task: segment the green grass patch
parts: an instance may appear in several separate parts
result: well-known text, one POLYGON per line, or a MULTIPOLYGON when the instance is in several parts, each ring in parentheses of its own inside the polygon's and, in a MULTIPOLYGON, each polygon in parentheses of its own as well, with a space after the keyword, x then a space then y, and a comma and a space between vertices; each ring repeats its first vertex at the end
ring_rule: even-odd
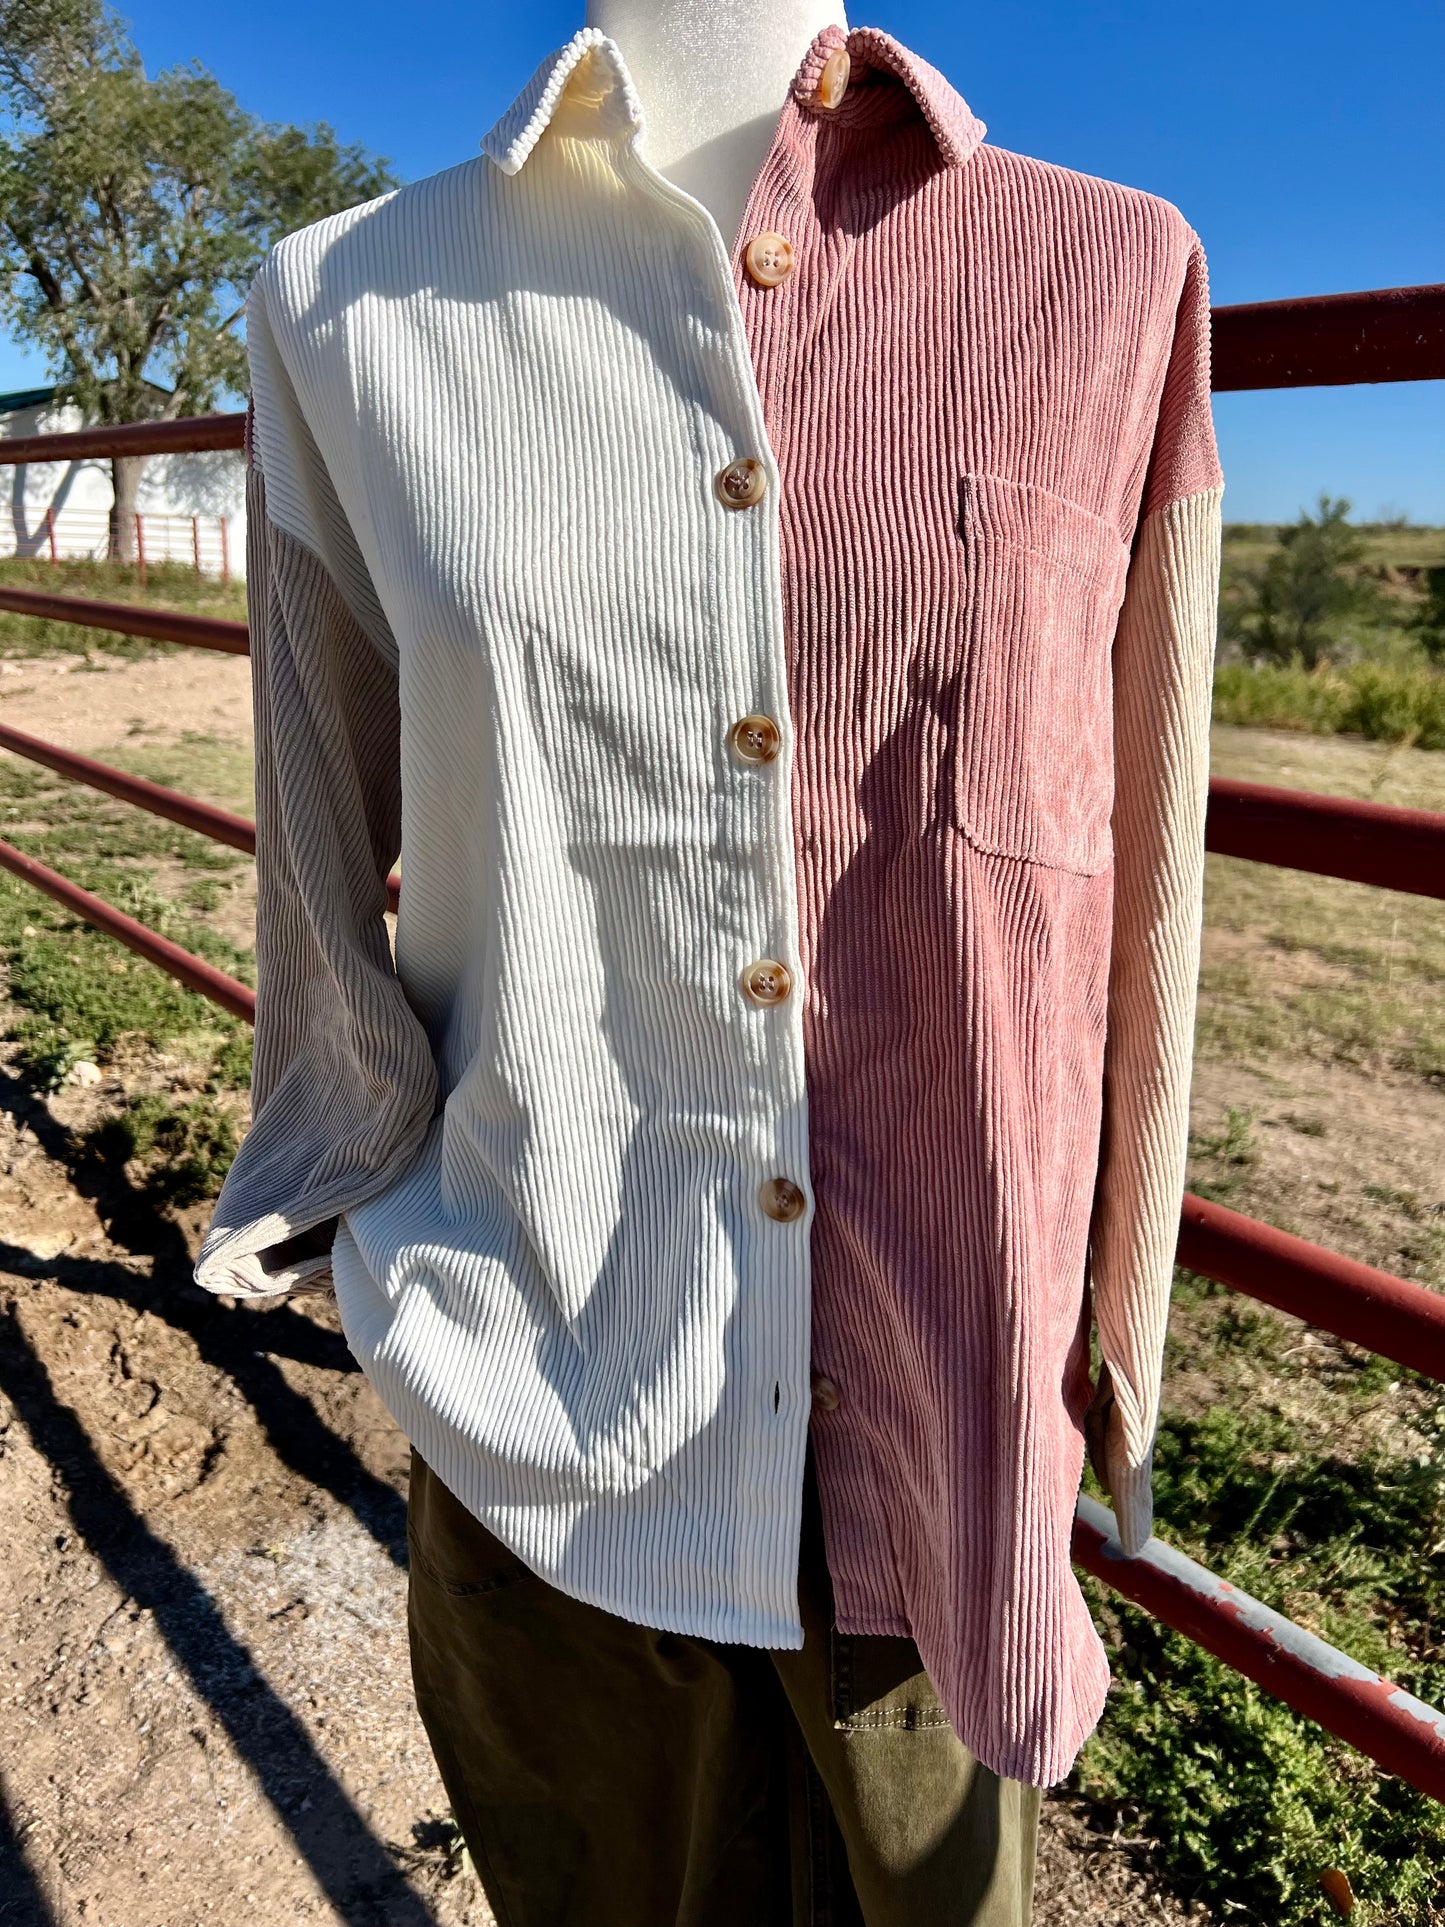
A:
POLYGON ((1239 1061, 1288 1056, 1400 1072, 1435 1083, 1445 1077, 1445 919, 1438 901, 1210 854, 1206 863, 1206 935, 1196 1030, 1196 1050, 1201 1056, 1239 1061))
POLYGON ((183 1207, 217 1196, 238 1147, 234 1117, 208 1096, 180 1102, 161 1092, 129 1095, 121 1112, 100 1122, 84 1139, 86 1150, 108 1163, 119 1166, 133 1160, 143 1167, 145 1188, 158 1202, 183 1207))
MULTIPOLYGON (((1115 1679, 1104 1718, 1081 1757, 1073 1782, 1091 1798, 1130 1809, 1163 1845, 1175 1875, 1226 1918, 1284 1927, 1305 1927, 1326 1917, 1318 1877, 1328 1867, 1344 1868, 1360 1901, 1356 1922, 1437 1927, 1445 1900, 1445 1809, 1414 1791, 1090 1578, 1084 1585, 1110 1654, 1115 1679)), ((1445 1697, 1445 1450, 1445 1400, 1434 1411, 1435 1449, 1410 1460, 1375 1455, 1349 1460, 1306 1448, 1288 1421, 1269 1410, 1215 1410, 1195 1419, 1166 1413, 1158 1438, 1155 1485, 1158 1533, 1214 1570, 1433 1704, 1445 1697)))
MULTIPOLYGON (((209 1066, 208 1080, 218 1088, 243 1088, 249 1083, 250 1029, 144 959, 129 953, 58 906, 41 901, 19 880, 0 875, 0 942, 8 954, 10 1000, 20 1010, 9 1026, 9 1037, 20 1045, 20 1068, 44 1089, 58 1088, 78 1060, 107 1064, 128 1046, 176 1047, 182 1056, 209 1066)), ((246 981, 254 979, 253 960, 205 929, 178 916, 172 905, 134 891, 122 908, 246 981)), ((113 888, 108 899, 115 903, 128 893, 113 888)))
POLYGON ((1214 775, 1429 810, 1445 811, 1445 754, 1421 750, 1406 743, 1381 743, 1350 736, 1325 736, 1215 723, 1211 733, 1211 770, 1214 775))
POLYGON ((1217 1168, 1207 1176, 1196 1175, 1191 1187, 1196 1194, 1219 1203, 1230 1203, 1249 1169, 1257 1163, 1259 1152, 1254 1130, 1254 1113, 1247 1107, 1229 1107, 1223 1130, 1218 1133, 1192 1133, 1189 1142, 1190 1156, 1211 1161, 1217 1168))
POLYGON ((78 784, 62 786, 47 770, 6 759, 0 763, 0 830, 8 840, 90 888, 96 888, 73 866, 88 867, 93 875, 106 865, 171 860, 195 871, 219 874, 234 871, 248 860, 241 853, 168 820, 78 784))
POLYGON ((187 732, 176 742, 163 745, 147 745, 141 740, 150 728, 145 719, 137 717, 130 724, 127 743, 107 753, 100 759, 133 774, 248 816, 254 814, 254 760, 251 745, 196 732, 187 732))
MULTIPOLYGON (((249 1079, 249 1028, 10 874, 0 872, 0 948, 8 967, 10 1000, 20 1010, 10 1029, 24 1072, 45 1088, 57 1088, 77 1061, 88 1059, 104 1064, 127 1046, 178 1047, 186 1057, 206 1066, 217 1087, 242 1087, 249 1079)), ((179 869, 181 899, 197 888, 213 889, 246 858, 178 826, 77 786, 68 785, 34 766, 0 759, 0 816, 6 838, 103 899, 248 984, 254 984, 253 953, 228 941, 194 913, 197 906, 159 891, 153 879, 158 862, 179 869)))

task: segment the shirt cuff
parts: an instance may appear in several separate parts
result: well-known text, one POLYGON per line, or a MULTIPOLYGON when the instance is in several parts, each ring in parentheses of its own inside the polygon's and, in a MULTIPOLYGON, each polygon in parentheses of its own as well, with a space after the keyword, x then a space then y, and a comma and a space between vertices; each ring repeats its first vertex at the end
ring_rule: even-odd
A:
POLYGON ((238 1250, 236 1233, 208 1235, 203 1241, 192 1275, 202 1288, 217 1295, 256 1298, 334 1290, 331 1250, 339 1220, 335 1217, 289 1235, 283 1223, 263 1227, 281 1233, 258 1248, 238 1250))
POLYGON ((1116 1409, 1110 1416, 1110 1437, 1107 1450, 1108 1486, 1121 1546, 1126 1555, 1132 1556, 1141 1551, 1152 1535, 1153 1509, 1152 1486, 1152 1446, 1146 1453, 1142 1463, 1129 1464, 1118 1435, 1119 1415, 1116 1409))

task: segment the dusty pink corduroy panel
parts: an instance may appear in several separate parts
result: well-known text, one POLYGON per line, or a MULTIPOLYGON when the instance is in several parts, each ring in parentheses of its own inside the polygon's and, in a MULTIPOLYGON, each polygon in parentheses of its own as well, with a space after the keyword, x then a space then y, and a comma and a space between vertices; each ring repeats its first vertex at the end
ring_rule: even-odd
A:
POLYGON ((1100 1713, 1108 1670, 1068 1560, 1088 1385, 1086 1251, 1097 1161, 1112 908, 1111 646, 1138 516, 1219 484, 1207 389, 1207 291, 1199 243, 1175 209, 1151 197, 985 146, 957 95, 885 34, 827 28, 813 42, 746 210, 732 259, 782 485, 781 512, 802 933, 812 1181, 814 1364, 843 1394, 812 1426, 841 1629, 913 1635, 959 1726, 1002 1770, 1045 1782, 1061 1776, 1100 1713), (755 286, 742 264, 747 238, 767 228, 788 234, 799 266, 776 288, 755 286), (853 65, 841 105, 822 112, 809 98, 824 59, 846 41, 853 65))

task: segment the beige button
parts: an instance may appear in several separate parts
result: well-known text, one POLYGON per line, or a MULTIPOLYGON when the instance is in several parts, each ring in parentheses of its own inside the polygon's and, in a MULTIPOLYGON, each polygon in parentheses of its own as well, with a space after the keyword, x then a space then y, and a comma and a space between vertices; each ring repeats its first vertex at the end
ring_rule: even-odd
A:
POLYGON ((774 1177, 765 1181, 760 1188, 759 1199, 762 1209, 769 1217, 781 1222, 796 1220, 806 1210, 806 1198, 801 1189, 788 1178, 774 1177))
POLYGON ((766 472, 761 461, 749 456, 732 461, 718 473, 715 483, 716 491, 721 500, 729 507, 740 508, 752 505, 762 497, 766 484, 766 472))
POLYGON ((834 1411, 841 1402, 841 1392, 836 1383, 825 1375, 814 1372, 811 1378, 812 1402, 821 1411, 834 1411))
POLYGON ((754 282, 765 287, 777 286, 792 272, 794 262, 792 245, 784 235, 774 231, 766 231, 752 237, 743 255, 746 269, 754 282))
POLYGON ((745 993, 754 1003, 764 1006, 772 1006, 785 1001, 791 990, 791 976, 786 966, 778 960, 763 958, 750 963, 742 973, 742 986, 745 993))
POLYGON ((815 93, 816 104, 828 110, 837 106, 847 87, 851 63, 847 48, 839 46, 831 53, 821 69, 815 93))
POLYGON ((736 756, 743 762, 750 765, 759 765, 772 761, 778 753, 781 741, 780 732, 775 722, 765 714, 751 713, 734 724, 728 738, 736 756))

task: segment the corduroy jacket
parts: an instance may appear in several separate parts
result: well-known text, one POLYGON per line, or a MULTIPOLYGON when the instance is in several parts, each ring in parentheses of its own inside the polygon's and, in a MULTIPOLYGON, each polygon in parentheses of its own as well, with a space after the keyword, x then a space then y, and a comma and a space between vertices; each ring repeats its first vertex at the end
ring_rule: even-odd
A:
POLYGON ((1160 198, 998 149, 948 79, 884 31, 825 26, 800 62, 731 249, 707 210, 648 164, 641 106, 616 43, 586 27, 545 60, 469 162, 290 236, 269 255, 252 290, 249 576, 257 757, 258 998, 252 1123, 220 1196, 195 1275, 218 1293, 273 1293, 333 1282, 348 1343, 397 1421, 455 1494, 553 1585, 644 1624, 766 1646, 801 1644, 795 1584, 805 1444, 811 1427, 840 1629, 912 1635, 962 1740, 995 1771, 1044 1785, 1063 1776, 1101 1711, 1108 1669, 1068 1557, 1090 1385, 1091 1322, 1113 1385, 1105 1461, 1125 1545, 1149 1534, 1149 1466, 1186 1143, 1221 487, 1209 407, 1206 263, 1185 218, 1160 198), (393 956, 384 880, 401 858, 393 956))

